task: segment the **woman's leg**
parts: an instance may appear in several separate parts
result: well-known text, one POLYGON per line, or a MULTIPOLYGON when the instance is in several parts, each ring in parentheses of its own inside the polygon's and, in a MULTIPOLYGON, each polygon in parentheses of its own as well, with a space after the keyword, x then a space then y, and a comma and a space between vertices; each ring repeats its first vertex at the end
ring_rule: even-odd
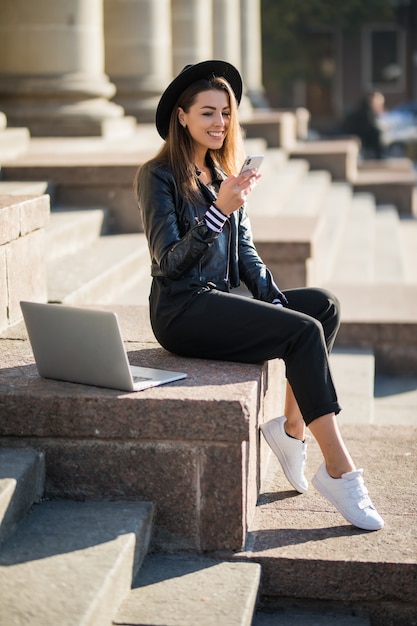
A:
POLYGON ((341 435, 336 418, 335 413, 330 413, 312 421, 309 425, 309 428, 319 445, 323 455, 328 474, 333 478, 340 478, 344 473, 354 471, 355 466, 341 435))
POLYGON ((328 353, 332 350, 340 325, 340 303, 334 294, 325 289, 309 288, 298 288, 284 291, 288 301, 287 308, 306 314, 320 322, 322 326, 328 353))
POLYGON ((317 471, 312 480, 313 485, 325 498, 331 502, 344 518, 358 528, 374 531, 384 527, 384 521, 375 508, 370 498, 362 476, 364 470, 356 469, 340 433, 334 414, 327 414, 311 422, 309 427, 319 444, 324 457, 324 461, 317 471))
POLYGON ((302 415, 290 384, 287 380, 286 387, 286 391, 284 411, 286 418, 285 430, 287 434, 302 441, 305 441, 305 422, 302 415))
MULTIPOLYGON (((323 455, 329 475, 335 478, 340 478, 343 473, 353 471, 355 468, 354 464, 341 435, 336 417, 334 413, 330 413, 313 420, 309 425, 309 429, 315 438, 319 445, 323 455)), ((286 419, 285 428, 285 432, 289 435, 298 439, 304 441, 306 437, 305 432, 305 423, 290 385, 287 381, 285 407, 284 411, 286 419)))

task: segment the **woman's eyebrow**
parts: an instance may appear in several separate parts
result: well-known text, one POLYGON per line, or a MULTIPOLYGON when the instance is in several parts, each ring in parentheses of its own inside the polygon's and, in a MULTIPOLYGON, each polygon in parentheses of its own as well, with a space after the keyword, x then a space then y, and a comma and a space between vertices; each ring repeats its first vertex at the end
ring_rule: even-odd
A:
MULTIPOLYGON (((217 107, 210 105, 203 105, 202 104, 201 109, 209 109, 214 111, 217 110, 217 107)), ((228 106, 226 106, 222 108, 222 111, 228 110, 230 107, 228 106)))

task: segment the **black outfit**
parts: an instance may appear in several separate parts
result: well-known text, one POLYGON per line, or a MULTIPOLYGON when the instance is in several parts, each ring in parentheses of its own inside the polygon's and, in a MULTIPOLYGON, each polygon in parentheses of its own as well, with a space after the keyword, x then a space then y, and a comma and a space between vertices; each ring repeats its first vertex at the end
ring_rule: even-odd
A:
POLYGON ((255 363, 281 357, 286 365, 286 374, 307 424, 324 414, 340 411, 328 363, 328 355, 333 345, 340 322, 338 302, 332 294, 322 289, 297 289, 281 292, 254 247, 249 220, 244 206, 230 216, 219 233, 210 229, 204 216, 216 197, 215 190, 225 176, 213 168, 214 189, 201 184, 201 202, 194 204, 184 200, 169 168, 161 164, 149 163, 141 167, 138 179, 138 200, 151 255, 153 280, 150 298, 150 312, 152 328, 158 341, 168 350, 183 356, 255 363), (234 294, 233 289, 239 286, 241 280, 245 284, 254 298, 234 294), (271 302, 282 303, 279 307, 271 302))
POLYGON ((369 102, 368 99, 364 99, 360 104, 357 109, 351 112, 346 118, 343 125, 343 132, 349 134, 357 135, 361 142, 364 157, 380 159, 383 157, 383 147, 381 139, 381 132, 378 125, 377 116, 369 102))

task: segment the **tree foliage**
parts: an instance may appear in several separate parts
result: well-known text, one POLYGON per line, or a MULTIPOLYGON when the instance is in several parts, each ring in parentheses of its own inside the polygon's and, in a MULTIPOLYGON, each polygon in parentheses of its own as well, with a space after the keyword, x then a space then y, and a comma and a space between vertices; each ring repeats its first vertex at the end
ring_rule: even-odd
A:
POLYGON ((311 65, 310 60, 314 50, 309 47, 309 33, 319 32, 325 29, 336 29, 346 33, 352 33, 367 22, 394 20, 393 0, 316 0, 261 0, 262 22, 262 35, 265 85, 273 89, 278 87, 283 89, 295 80, 307 78, 311 65))

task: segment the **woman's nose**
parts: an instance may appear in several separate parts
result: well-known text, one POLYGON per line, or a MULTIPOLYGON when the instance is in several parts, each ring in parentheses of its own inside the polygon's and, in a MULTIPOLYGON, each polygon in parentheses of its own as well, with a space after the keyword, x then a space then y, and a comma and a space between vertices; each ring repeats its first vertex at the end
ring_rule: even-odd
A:
POLYGON ((215 117, 215 124, 223 126, 224 124, 224 118, 222 113, 220 111, 215 117))

